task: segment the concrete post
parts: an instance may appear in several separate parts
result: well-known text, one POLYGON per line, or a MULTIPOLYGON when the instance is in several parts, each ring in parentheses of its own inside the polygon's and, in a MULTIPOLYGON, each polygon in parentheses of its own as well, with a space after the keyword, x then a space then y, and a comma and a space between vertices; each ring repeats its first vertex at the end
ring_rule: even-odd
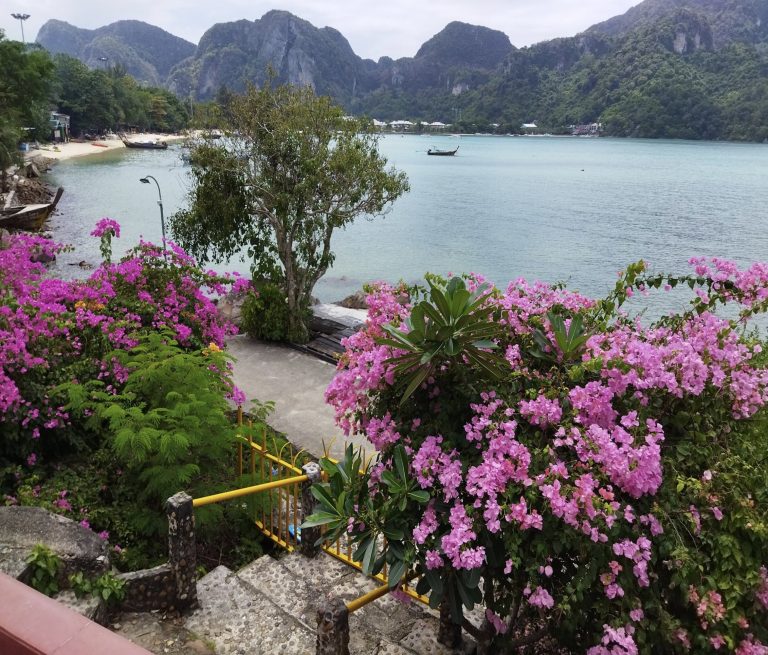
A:
MULTIPOLYGON (((321 480, 321 466, 316 462, 309 462, 302 466, 303 473, 308 476, 308 480, 302 483, 301 488, 301 513, 300 519, 303 523, 308 516, 314 513, 317 502, 311 492, 311 485, 321 480)), ((319 553, 320 546, 316 544, 321 535, 321 528, 319 527, 303 528, 301 532, 301 539, 299 550, 304 556, 313 557, 319 553)))
POLYGON ((317 616, 316 655, 349 655, 349 614, 345 602, 337 597, 327 597, 318 608, 317 616))
POLYGON ((175 608, 179 610, 197 605, 196 574, 196 548, 192 497, 182 491, 167 499, 165 507, 169 526, 168 535, 169 563, 175 582, 175 608))

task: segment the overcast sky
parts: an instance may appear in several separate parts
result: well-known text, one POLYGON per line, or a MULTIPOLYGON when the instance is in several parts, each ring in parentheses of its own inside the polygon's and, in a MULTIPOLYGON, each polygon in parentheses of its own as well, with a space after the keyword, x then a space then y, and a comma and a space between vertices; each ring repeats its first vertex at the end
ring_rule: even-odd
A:
POLYGON ((138 19, 157 26, 196 44, 204 32, 215 23, 242 19, 255 20, 271 9, 286 9, 318 27, 330 26, 336 28, 347 38, 355 52, 360 56, 375 59, 385 55, 395 58, 414 55, 420 46, 454 19, 503 31, 515 46, 522 46, 557 37, 573 35, 596 23, 624 12, 641 0, 428 0, 420 2, 412 0, 286 0, 280 4, 250 0, 133 0, 113 3, 109 0, 4 0, 0 24, 8 38, 21 39, 20 21, 12 19, 11 13, 25 13, 31 16, 24 24, 25 37, 28 41, 36 36, 40 27, 49 19, 63 20, 78 27, 92 29, 123 19, 138 19))

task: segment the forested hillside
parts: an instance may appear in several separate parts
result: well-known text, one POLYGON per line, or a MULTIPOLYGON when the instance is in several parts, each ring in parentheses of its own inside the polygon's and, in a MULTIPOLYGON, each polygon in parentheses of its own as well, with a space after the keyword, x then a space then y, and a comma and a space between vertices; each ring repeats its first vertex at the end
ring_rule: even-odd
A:
POLYGON ((568 132, 572 124, 601 123, 603 133, 616 136, 764 140, 768 137, 768 0, 646 0, 621 16, 614 17, 573 37, 552 40, 517 49, 501 31, 454 21, 424 44, 413 57, 372 61, 359 58, 341 33, 331 27, 319 28, 285 11, 270 11, 258 20, 217 24, 205 33, 196 49, 176 43, 162 63, 150 55, 158 49, 143 44, 157 28, 126 21, 90 32, 63 23, 51 21, 41 31, 44 45, 67 43, 71 54, 92 65, 97 43, 110 62, 121 63, 140 80, 156 72, 161 84, 181 97, 209 101, 225 90, 241 93, 249 83, 261 84, 271 65, 278 82, 312 86, 317 93, 329 95, 353 114, 365 114, 382 120, 443 121, 462 131, 519 131, 522 123, 534 121, 545 132, 568 132), (90 34, 101 34, 100 40, 85 42, 90 34))

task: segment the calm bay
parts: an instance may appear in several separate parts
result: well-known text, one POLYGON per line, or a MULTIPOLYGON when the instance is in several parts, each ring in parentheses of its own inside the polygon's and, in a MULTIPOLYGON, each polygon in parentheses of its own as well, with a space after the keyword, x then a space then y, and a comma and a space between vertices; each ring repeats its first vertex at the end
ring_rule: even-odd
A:
MULTIPOLYGON (((500 285, 519 277, 549 281, 567 281, 570 287, 591 296, 602 296, 612 287, 618 270, 643 257, 656 271, 686 273, 690 256, 720 256, 745 264, 768 259, 768 231, 764 214, 768 203, 768 145, 752 144, 591 138, 388 135, 380 140, 380 150, 390 163, 408 174, 412 191, 397 201, 387 217, 359 221, 334 235, 333 248, 337 256, 333 269, 318 284, 315 293, 322 301, 336 301, 372 280, 420 280, 425 272, 478 272, 500 285), (459 145, 456 157, 427 157, 427 148, 452 149, 459 145)), ((138 178, 153 174, 161 184, 166 218, 184 205, 190 185, 189 168, 183 165, 178 145, 163 151, 122 150, 59 163, 52 172, 52 182, 67 188, 52 226, 55 238, 76 248, 61 256, 56 270, 63 276, 83 275, 77 261, 99 262, 97 239, 88 236, 97 220, 108 215, 122 225, 122 237, 114 246, 117 255, 143 238, 160 243, 160 218, 155 185, 141 185, 138 178)), ((248 272, 248 263, 233 261, 216 269, 248 272)))

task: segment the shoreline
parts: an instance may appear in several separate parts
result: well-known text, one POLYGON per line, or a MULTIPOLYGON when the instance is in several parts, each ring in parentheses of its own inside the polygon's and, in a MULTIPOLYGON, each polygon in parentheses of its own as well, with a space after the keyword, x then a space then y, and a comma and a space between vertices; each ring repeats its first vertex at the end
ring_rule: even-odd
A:
MULTIPOLYGON (((71 141, 63 143, 45 145, 29 151, 24 154, 25 163, 32 163, 40 159, 45 159, 52 163, 70 159, 101 154, 119 149, 127 148, 118 137, 106 139, 80 142, 71 141)), ((128 135, 131 141, 153 141, 158 140, 173 143, 181 141, 188 137, 181 135, 168 135, 156 133, 140 133, 128 135)))

